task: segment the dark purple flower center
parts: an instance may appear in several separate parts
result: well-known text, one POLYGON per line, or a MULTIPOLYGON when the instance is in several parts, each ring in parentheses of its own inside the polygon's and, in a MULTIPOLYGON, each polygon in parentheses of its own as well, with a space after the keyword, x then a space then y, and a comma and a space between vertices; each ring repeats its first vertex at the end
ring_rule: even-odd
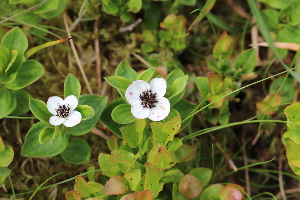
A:
POLYGON ((152 93, 152 91, 150 90, 145 90, 147 91, 143 91, 139 96, 142 102, 141 104, 144 108, 148 108, 150 109, 154 107, 155 107, 155 103, 159 102, 156 99, 156 95, 157 95, 156 93, 152 93))
POLYGON ((60 106, 56 109, 55 109, 57 113, 56 116, 60 117, 65 118, 69 115, 70 111, 70 110, 69 106, 63 105, 58 105, 60 106))

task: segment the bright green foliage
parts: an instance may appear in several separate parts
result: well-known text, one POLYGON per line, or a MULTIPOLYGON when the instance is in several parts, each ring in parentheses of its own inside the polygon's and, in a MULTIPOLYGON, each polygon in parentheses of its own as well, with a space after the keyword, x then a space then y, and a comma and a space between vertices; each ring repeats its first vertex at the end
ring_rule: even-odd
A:
POLYGON ((90 118, 94 117, 95 113, 94 109, 90 106, 86 105, 78 105, 76 108, 76 110, 80 112, 82 116, 82 120, 90 119, 90 118))
POLYGON ((0 167, 0 184, 2 185, 4 182, 6 178, 7 177, 8 177, 11 172, 11 171, 12 170, 7 167, 0 167))
POLYGON ((148 82, 155 77, 156 68, 152 67, 153 68, 150 68, 144 71, 138 75, 137 80, 143 80, 147 82, 148 82))
POLYGON ((12 92, 15 97, 17 101, 17 104, 15 110, 11 113, 9 114, 15 116, 20 115, 29 111, 30 110, 29 105, 29 99, 33 97, 26 91, 24 90, 13 90, 12 92))
POLYGON ((223 188, 223 185, 222 185, 218 183, 216 184, 214 184, 207 187, 202 191, 204 192, 201 192, 200 199, 201 200, 213 199, 214 200, 220 200, 219 195, 220 190, 223 188))
POLYGON ((293 104, 285 108, 284 113, 286 115, 290 122, 291 122, 296 125, 300 125, 300 103, 297 103, 293 104))
POLYGON ((115 75, 118 76, 123 77, 131 81, 131 82, 135 81, 138 75, 138 73, 134 70, 124 61, 122 61, 118 66, 115 72, 115 75))
POLYGON ((31 127, 26 136, 24 144, 21 152, 23 156, 34 157, 41 157, 54 156, 59 154, 64 151, 64 150, 67 146, 69 142, 69 135, 58 126, 55 127, 54 135, 50 141, 42 145, 39 141, 39 135, 42 131, 44 129, 48 128, 52 128, 52 126, 43 122, 38 122, 33 126, 31 127))
POLYGON ((36 117, 41 121, 45 123, 49 124, 49 120, 52 115, 49 111, 48 112, 47 106, 43 101, 36 99, 30 99, 29 102, 29 106, 31 111, 35 116, 36 117))
POLYGON ((105 79, 109 84, 118 89, 122 90, 126 90, 129 85, 131 82, 131 81, 123 77, 119 76, 114 76, 110 77, 106 77, 105 79))
POLYGON ((40 132, 39 137, 38 139, 40 144, 45 144, 47 143, 52 139, 54 135, 55 129, 51 127, 51 128, 49 127, 47 128, 45 128, 40 132))
POLYGON ((68 76, 65 82, 64 87, 64 98, 66 98, 66 97, 71 95, 75 95, 77 99, 79 99, 81 90, 81 86, 79 81, 74 75, 70 74, 68 74, 68 76))
POLYGON ((300 145, 295 142, 296 141, 291 140, 287 140, 286 143, 286 154, 288 161, 290 167, 295 174, 300 175, 300 153, 299 148, 300 150, 300 145))
POLYGON ((89 145, 84 139, 78 138, 75 138, 71 139, 68 145, 65 150, 61 153, 62 158, 69 163, 74 164, 82 164, 88 162, 90 158, 91 154, 90 146, 89 145))
MULTIPOLYGON (((12 147, 8 145, 4 145, 4 150, 1 150, 0 153, 0 167, 5 167, 9 165, 12 161, 14 156, 14 153, 12 147)), ((1 137, 0 140, 2 141, 1 137)))
POLYGON ((131 112, 131 106, 127 104, 122 104, 117 106, 113 109, 113 110, 111 114, 113 120, 118 123, 121 124, 127 124, 132 122, 136 120, 135 119, 132 115, 131 112))
POLYGON ((17 102, 16 98, 12 92, 12 91, 9 90, 0 86, 0 108, 1 106, 0 113, 0 119, 6 116, 15 110, 16 106, 17 106, 17 102))
POLYGON ((255 49, 250 49, 242 52, 237 56, 234 62, 234 67, 237 71, 240 70, 242 74, 247 74, 251 73, 254 69, 256 65, 255 53, 255 49))
POLYGON ((135 191, 138 184, 141 178, 141 170, 139 169, 133 169, 129 171, 124 174, 123 176, 126 180, 128 184, 128 186, 131 191, 135 191))
POLYGON ((223 32, 223 33, 219 38, 213 50, 213 53, 214 57, 218 59, 222 57, 226 59, 230 58, 231 55, 233 51, 233 49, 231 45, 231 40, 227 33, 225 32, 223 32))

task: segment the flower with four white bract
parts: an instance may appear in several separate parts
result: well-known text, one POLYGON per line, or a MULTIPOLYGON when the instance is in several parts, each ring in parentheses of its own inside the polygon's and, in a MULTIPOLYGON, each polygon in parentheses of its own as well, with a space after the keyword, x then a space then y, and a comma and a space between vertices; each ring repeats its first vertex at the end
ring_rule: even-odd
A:
POLYGON ((127 89, 125 95, 126 99, 131 106, 131 111, 134 117, 140 119, 148 118, 154 121, 158 121, 162 120, 167 117, 170 111, 170 103, 168 99, 164 97, 166 90, 166 83, 165 79, 161 78, 153 78, 149 85, 146 81, 140 80, 134 81, 127 89))
POLYGON ((75 110, 73 110, 77 107, 78 103, 76 96, 72 95, 70 95, 63 100, 61 97, 55 96, 50 97, 47 102, 47 107, 50 113, 54 115, 55 116, 50 117, 49 122, 51 124, 55 126, 62 124, 63 124, 67 127, 72 127, 80 123, 82 117, 81 113, 75 110))

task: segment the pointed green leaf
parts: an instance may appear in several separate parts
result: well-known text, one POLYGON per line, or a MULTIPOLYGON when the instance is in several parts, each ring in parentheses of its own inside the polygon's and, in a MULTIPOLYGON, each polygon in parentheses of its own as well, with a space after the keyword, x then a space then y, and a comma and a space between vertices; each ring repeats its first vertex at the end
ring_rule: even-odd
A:
POLYGON ((183 91, 186 87, 187 82, 188 78, 188 75, 185 75, 185 76, 178 78, 173 82, 169 89, 167 88, 168 93, 169 91, 169 97, 174 96, 178 94, 183 91))
POLYGON ((15 50, 17 50, 19 54, 20 58, 23 55, 28 46, 28 41, 25 35, 19 27, 15 27, 5 34, 5 35, 2 40, 1 45, 7 47, 10 51, 15 50))
POLYGON ((14 95, 11 91, 6 89, 7 88, 0 87, 0 119, 10 114, 10 113, 14 111, 17 105, 17 101, 15 96, 14 95))
POLYGON ((71 95, 75 95, 77 99, 79 99, 81 90, 81 86, 79 81, 74 75, 70 74, 68 74, 68 76, 65 81, 64 86, 64 98, 66 98, 66 97, 71 95))
POLYGON ((234 66, 238 71, 240 68, 243 74, 247 74, 253 71, 256 66, 256 62, 255 49, 250 49, 242 52, 237 56, 234 62, 234 66))
POLYGON ((166 78, 167 88, 171 87, 171 86, 175 80, 184 76, 185 76, 183 71, 179 68, 178 68, 174 70, 170 73, 168 75, 166 78))
POLYGON ((289 120, 294 124, 296 125, 300 125, 300 103, 296 103, 288 106, 284 109, 284 113, 289 120))
POLYGON ((113 76, 109 77, 105 77, 105 80, 112 86, 117 89, 125 90, 129 87, 128 86, 133 82, 131 81, 126 78, 119 76, 113 76))
POLYGON ((0 49, 0 72, 6 71, 4 70, 6 69, 9 62, 11 56, 10 55, 9 49, 7 47, 3 46, 1 46, 0 49))
POLYGON ((129 65, 124 61, 122 61, 118 66, 115 72, 115 76, 120 76, 125 78, 131 81, 131 82, 135 81, 138 75, 138 74, 135 70, 134 71, 130 65, 129 65))
POLYGON ((137 80, 143 80, 147 82, 148 82, 152 79, 154 78, 156 69, 157 68, 154 67, 150 68, 144 71, 138 75, 137 80))
POLYGON ((52 118, 52 114, 48 111, 47 106, 43 101, 36 99, 30 99, 29 102, 29 106, 31 111, 35 116, 36 117, 43 122, 47 124, 49 124, 49 120, 51 116, 52 118))
POLYGON ((91 185, 84 180, 81 176, 77 176, 75 179, 75 183, 74 187, 78 193, 79 193, 81 197, 86 197, 90 195, 91 194, 96 193, 99 189, 96 187, 91 185))
POLYGON ((208 82, 208 78, 206 77, 196 77, 195 82, 198 89, 202 98, 205 99, 210 92, 210 90, 208 82))
POLYGON ((141 179, 141 170, 139 169, 133 169, 129 171, 124 174, 123 177, 124 177, 128 184, 128 186, 131 191, 135 191, 135 190, 137 186, 137 185, 141 179))
POLYGON ((16 59, 18 55, 18 51, 16 50, 12 50, 11 52, 11 56, 9 62, 7 64, 6 68, 4 72, 7 73, 9 72, 10 68, 16 59))
POLYGON ((136 148, 138 144, 139 140, 139 134, 136 129, 136 126, 134 125, 126 125, 128 126, 124 126, 120 128, 121 133, 122 131, 123 139, 125 140, 129 147, 134 148, 136 148))
POLYGON ((162 128, 162 132, 167 133, 168 135, 168 140, 171 141, 173 140, 175 134, 177 134, 181 126, 181 117, 179 116, 177 117, 175 117, 165 124, 162 128))
POLYGON ((9 165, 12 161, 14 156, 14 152, 11 146, 7 145, 4 145, 5 148, 4 151, 0 151, 0 167, 5 167, 9 165))
POLYGON ((30 128, 25 138, 25 141, 21 152, 22 156, 33 157, 43 157, 54 156, 60 154, 67 146, 69 142, 69 134, 68 134, 60 129, 60 125, 55 127, 55 132, 53 137, 48 143, 44 144, 40 144, 39 141, 39 135, 42 130, 46 128, 50 128, 54 127, 50 125, 43 122, 39 122, 30 128))
POLYGON ((163 123, 159 122, 154 122, 150 124, 151 129, 153 134, 153 145, 157 143, 159 143, 163 145, 165 145, 168 141, 168 133, 164 132, 162 132, 162 128, 164 125, 163 123))
POLYGON ((225 32, 223 32, 220 37, 219 37, 217 42, 213 50, 213 54, 215 58, 219 59, 221 57, 226 58, 228 59, 231 55, 233 51, 233 49, 231 45, 231 40, 227 33, 225 32))
POLYGON ((15 80, 14 80, 8 84, 7 83, 7 88, 14 90, 18 90, 23 88, 31 84, 40 78, 44 73, 44 69, 43 67, 38 61, 34 60, 28 60, 23 62, 20 68, 15 80))
POLYGON ((208 81, 211 93, 214 94, 220 90, 222 86, 223 82, 222 84, 222 80, 221 76, 217 75, 219 74, 211 73, 209 71, 208 76, 208 81))

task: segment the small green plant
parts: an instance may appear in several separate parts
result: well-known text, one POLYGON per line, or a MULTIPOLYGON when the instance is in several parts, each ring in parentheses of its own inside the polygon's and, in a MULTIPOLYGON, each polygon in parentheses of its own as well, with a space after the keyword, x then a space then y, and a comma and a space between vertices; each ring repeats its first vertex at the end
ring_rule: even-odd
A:
POLYGON ((70 136, 79 136, 88 133, 96 124, 106 104, 107 98, 102 96, 92 95, 80 95, 81 87, 79 82, 76 77, 69 73, 64 85, 64 100, 60 97, 56 96, 48 98, 47 105, 42 101, 37 99, 30 99, 29 104, 31 112, 41 121, 31 127, 27 134, 22 150, 22 155, 30 157, 42 157, 53 156, 61 154, 63 159, 69 163, 78 164, 88 162, 90 158, 90 148, 87 142, 80 138, 73 138, 70 136))

